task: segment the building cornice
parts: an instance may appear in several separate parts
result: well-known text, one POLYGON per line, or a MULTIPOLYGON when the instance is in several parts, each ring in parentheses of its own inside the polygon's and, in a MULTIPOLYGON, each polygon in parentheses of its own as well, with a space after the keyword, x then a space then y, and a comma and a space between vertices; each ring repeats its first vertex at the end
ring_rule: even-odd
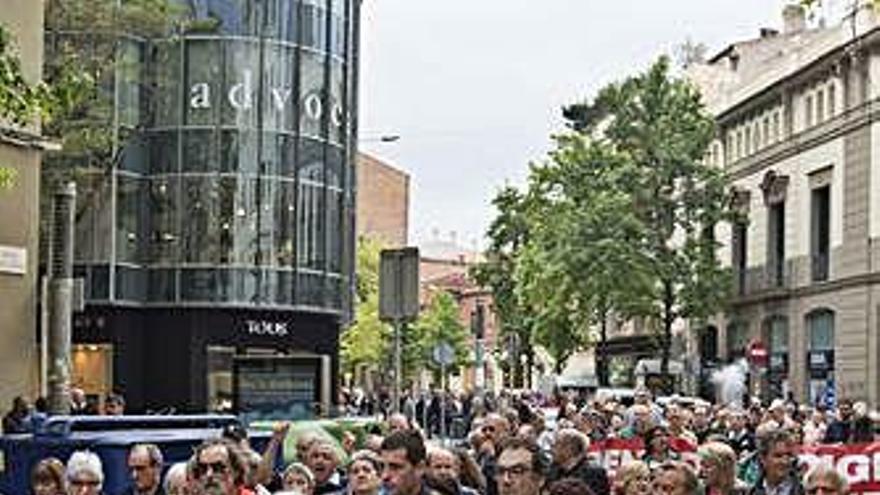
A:
POLYGON ((836 292, 849 289, 880 284, 880 272, 873 272, 816 283, 810 285, 793 288, 773 288, 734 298, 730 303, 734 308, 761 303, 778 302, 796 298, 802 298, 836 292))
POLYGON ((774 144, 756 153, 733 162, 728 169, 728 177, 733 180, 738 180, 758 174, 784 160, 826 143, 845 136, 849 133, 871 124, 872 121, 880 120, 880 99, 874 99, 847 110, 827 121, 791 136, 783 141, 774 144))

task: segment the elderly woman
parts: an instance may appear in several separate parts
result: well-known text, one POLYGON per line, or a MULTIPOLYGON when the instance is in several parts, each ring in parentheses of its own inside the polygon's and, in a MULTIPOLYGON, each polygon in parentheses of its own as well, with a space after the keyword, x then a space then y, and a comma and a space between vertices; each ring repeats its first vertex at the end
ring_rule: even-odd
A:
POLYGON ((651 478, 651 472, 646 463, 639 461, 634 461, 624 465, 618 470, 614 480, 613 491, 614 495, 645 495, 650 492, 651 478))
POLYGON ((366 450, 362 450, 354 453, 348 470, 349 478, 348 493, 351 495, 376 495, 379 493, 381 486, 382 463, 378 455, 372 451, 366 450))
POLYGON ((68 495, 96 495, 102 492, 104 476, 101 460, 96 454, 88 451, 77 451, 72 454, 67 463, 66 467, 67 489, 68 495))
POLYGON ((190 495, 189 481, 192 476, 191 469, 191 464, 184 462, 179 462, 172 465, 168 470, 165 476, 164 487, 166 495, 190 495))
POLYGON ((747 492, 747 487, 736 480, 737 457, 735 452, 727 443, 717 442, 708 442, 697 449, 700 460, 700 477, 705 487, 705 495, 724 495, 743 494, 747 492))
POLYGON ((295 492, 301 495, 313 495, 315 487, 315 479, 313 473, 306 465, 299 462, 293 462, 286 467, 282 474, 282 486, 285 491, 295 492))
POLYGON ((40 460, 31 472, 31 484, 34 495, 63 495, 66 493, 65 486, 65 465, 57 458, 52 457, 40 460))
POLYGON ((849 493, 849 487, 846 478, 833 467, 825 464, 816 464, 805 474, 803 484, 806 495, 845 495, 849 493))

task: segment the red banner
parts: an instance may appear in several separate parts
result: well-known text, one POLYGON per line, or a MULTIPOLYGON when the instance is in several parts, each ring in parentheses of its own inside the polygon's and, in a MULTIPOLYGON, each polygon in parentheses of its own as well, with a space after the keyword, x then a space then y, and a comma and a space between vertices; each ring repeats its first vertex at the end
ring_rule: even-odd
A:
MULTIPOLYGON (((880 442, 843 445, 836 444, 809 446, 801 446, 799 460, 805 471, 814 465, 824 463, 833 466, 848 479, 851 493, 880 493, 880 442)), ((644 442, 640 439, 609 439, 592 443, 590 449, 590 457, 597 463, 605 467, 612 477, 618 468, 634 460, 641 459, 644 453, 644 442)), ((670 449, 676 452, 682 460, 697 467, 699 462, 695 446, 683 439, 670 439, 670 449)))

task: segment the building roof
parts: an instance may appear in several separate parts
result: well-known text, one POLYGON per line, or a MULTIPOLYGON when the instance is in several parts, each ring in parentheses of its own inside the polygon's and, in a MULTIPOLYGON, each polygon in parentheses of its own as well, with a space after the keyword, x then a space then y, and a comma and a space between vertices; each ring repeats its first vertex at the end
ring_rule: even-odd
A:
POLYGON ((793 76, 818 60, 878 28, 875 15, 869 6, 863 5, 857 14, 848 16, 836 25, 781 33, 763 29, 760 37, 731 44, 703 64, 695 64, 688 68, 687 75, 701 90, 705 104, 712 113, 718 116, 725 114, 761 92, 793 76))

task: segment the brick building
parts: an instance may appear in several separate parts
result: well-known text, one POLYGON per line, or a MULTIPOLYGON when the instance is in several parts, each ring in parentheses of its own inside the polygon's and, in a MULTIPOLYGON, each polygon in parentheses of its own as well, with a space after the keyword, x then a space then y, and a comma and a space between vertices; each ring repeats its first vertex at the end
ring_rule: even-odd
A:
POLYGON ((356 158, 357 187, 358 191, 356 202, 356 231, 358 237, 363 236, 374 238, 390 246, 398 247, 407 245, 409 216, 409 175, 374 156, 359 151, 356 158))

